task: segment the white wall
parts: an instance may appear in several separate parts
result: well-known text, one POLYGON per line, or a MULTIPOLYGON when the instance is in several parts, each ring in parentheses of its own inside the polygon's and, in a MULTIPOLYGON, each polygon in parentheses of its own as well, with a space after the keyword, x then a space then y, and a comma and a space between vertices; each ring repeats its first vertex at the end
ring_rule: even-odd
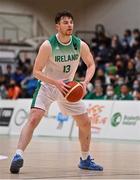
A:
POLYGON ((88 4, 87 5, 85 8, 83 15, 81 15, 81 24, 79 24, 77 28, 80 29, 88 29, 92 30, 95 26, 96 23, 103 23, 110 34, 112 34, 115 32, 122 34, 126 28, 130 28, 132 29, 136 27, 140 28, 140 0, 97 0, 99 1, 94 1, 92 6, 88 4))
POLYGON ((54 27, 54 17, 56 12, 61 10, 66 9, 70 10, 74 15, 75 19, 75 29, 78 30, 93 30, 95 26, 95 24, 99 23, 103 23, 109 33, 110 34, 117 33, 122 34, 126 28, 131 28, 140 27, 140 13, 139 9, 140 5, 140 0, 84 0, 73 0, 69 1, 63 0, 51 0, 53 1, 47 0, 12 0, 13 1, 8 0, 2 1, 4 0, 0 0, 0 11, 25 13, 30 14, 36 15, 36 16, 42 23, 44 27, 48 32, 48 34, 51 34, 55 32, 54 27))

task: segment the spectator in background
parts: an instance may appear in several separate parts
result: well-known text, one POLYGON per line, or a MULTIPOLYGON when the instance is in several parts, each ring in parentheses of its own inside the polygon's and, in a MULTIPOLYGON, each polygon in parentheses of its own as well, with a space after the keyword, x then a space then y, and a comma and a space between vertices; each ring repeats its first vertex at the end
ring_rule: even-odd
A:
POLYGON ((90 46, 92 54, 94 54, 94 56, 97 56, 99 49, 99 42, 96 34, 93 34, 93 38, 91 39, 90 46))
POLYGON ((119 55, 117 56, 115 62, 116 60, 115 65, 117 69, 117 72, 116 72, 118 76, 123 77, 125 77, 126 73, 125 70, 124 59, 120 56, 119 55))
POLYGON ((12 66, 9 64, 7 64, 6 69, 6 73, 4 74, 5 78, 5 82, 6 86, 8 86, 10 81, 12 78, 12 66))
POLYGON ((5 78, 2 74, 0 77, 0 99, 5 99, 7 96, 7 92, 6 87, 4 82, 5 80, 5 78))
POLYGON ((111 41, 111 46, 109 52, 111 59, 114 59, 115 58, 117 54, 122 54, 122 46, 120 42, 119 36, 117 35, 113 35, 111 41))
POLYGON ((121 90, 120 90, 122 85, 126 82, 125 81, 124 77, 118 76, 118 74, 116 78, 114 90, 116 95, 119 96, 121 94, 121 90))
POLYGON ((137 92, 137 91, 140 87, 140 82, 138 80, 134 80, 132 87, 132 95, 134 98, 134 100, 137 92))
POLYGON ((140 73, 140 50, 139 48, 136 52, 134 59, 136 72, 139 73, 140 73))
POLYGON ((16 99, 20 97, 21 93, 21 88, 17 85, 16 84, 15 80, 10 80, 9 86, 7 90, 7 98, 10 99, 16 99))
POLYGON ((134 96, 134 100, 140 100, 140 87, 138 90, 137 88, 135 95, 134 96))
POLYGON ((109 52, 109 50, 107 46, 105 41, 102 41, 100 45, 99 46, 99 50, 97 54, 97 58, 96 56, 95 60, 99 68, 104 68, 104 64, 108 62, 109 60, 108 56, 109 52))
POLYGON ((126 84, 122 84, 120 90, 120 95, 118 96, 117 97, 118 100, 133 100, 133 96, 130 94, 128 86, 126 84))
POLYGON ((133 30, 131 38, 130 45, 132 48, 135 43, 135 40, 140 37, 140 30, 138 28, 136 28, 134 29, 133 30))
POLYGON ((36 80, 32 74, 32 69, 30 66, 31 69, 29 70, 28 68, 28 73, 26 78, 25 79, 21 81, 22 93, 22 97, 27 98, 31 98, 33 96, 34 90, 35 90, 37 86, 37 81, 38 83, 37 78, 36 80))
POLYGON ((132 88, 134 90, 136 90, 140 88, 140 82, 138 80, 134 80, 132 88))
POLYGON ((116 66, 115 66, 111 63, 109 64, 107 64, 105 69, 107 70, 105 70, 106 74, 105 72, 106 80, 106 84, 110 84, 114 85, 116 80, 116 76, 117 70, 116 66))
POLYGON ((105 100, 113 100, 117 99, 117 96, 115 95, 114 88, 112 85, 107 85, 106 89, 106 93, 104 97, 105 100))
POLYGON ((22 70, 26 76, 28 76, 28 72, 31 71, 29 70, 33 68, 31 63, 31 59, 30 58, 26 58, 22 68, 22 70))
POLYGON ((102 68, 98 68, 96 72, 95 78, 98 79, 102 80, 101 81, 101 84, 104 85, 105 85, 105 81, 106 82, 104 70, 102 68))
POLYGON ((123 35, 123 37, 121 41, 121 44, 124 46, 126 46, 126 43, 129 47, 130 45, 131 40, 132 42, 132 33, 130 29, 126 29, 123 35))
POLYGON ((25 78, 25 75, 22 71, 22 67, 16 67, 16 71, 12 74, 12 78, 16 83, 16 84, 20 86, 21 81, 25 78))
POLYGON ((136 74, 136 78, 140 83, 140 73, 138 73, 136 74))
POLYGON ((130 59, 131 60, 128 60, 126 67, 126 71, 125 69, 126 75, 126 81, 129 87, 131 87, 133 83, 133 82, 136 78, 136 75, 135 66, 134 62, 130 59))
POLYGON ((140 35, 136 36, 138 37, 135 37, 134 41, 130 50, 131 50, 130 55, 131 58, 134 58, 135 54, 138 49, 140 49, 140 35))
POLYGON ((103 89, 102 86, 95 86, 95 88, 93 88, 93 91, 88 93, 85 97, 85 99, 93 99, 100 100, 104 99, 103 89))

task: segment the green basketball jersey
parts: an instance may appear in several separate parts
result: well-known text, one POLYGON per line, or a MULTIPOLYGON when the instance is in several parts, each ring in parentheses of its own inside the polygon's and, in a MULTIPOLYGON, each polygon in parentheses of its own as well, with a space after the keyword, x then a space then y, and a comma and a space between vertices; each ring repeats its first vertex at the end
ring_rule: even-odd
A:
POLYGON ((80 48, 81 40, 78 38, 72 35, 71 38, 70 42, 68 44, 64 44, 59 41, 57 37, 57 35, 53 35, 53 36, 49 38, 49 42, 51 46, 52 52, 52 53, 48 62, 44 70, 44 73, 49 77, 56 79, 68 79, 69 81, 73 80, 74 76, 78 66, 80 57, 80 48))

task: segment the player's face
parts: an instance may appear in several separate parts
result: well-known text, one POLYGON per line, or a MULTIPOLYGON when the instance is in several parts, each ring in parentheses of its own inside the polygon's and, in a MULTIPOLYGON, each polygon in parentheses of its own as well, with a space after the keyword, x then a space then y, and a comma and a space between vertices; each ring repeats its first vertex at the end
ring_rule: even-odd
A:
POLYGON ((70 36, 73 32, 73 24, 74 26, 73 21, 70 17, 62 17, 59 23, 55 25, 57 26, 56 27, 58 31, 59 32, 64 35, 66 36, 70 36))

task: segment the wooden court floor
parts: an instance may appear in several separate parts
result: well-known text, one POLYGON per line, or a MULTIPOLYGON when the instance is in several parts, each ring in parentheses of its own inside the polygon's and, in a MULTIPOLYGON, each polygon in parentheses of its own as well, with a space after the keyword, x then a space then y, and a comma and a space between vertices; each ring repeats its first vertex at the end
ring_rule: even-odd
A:
POLYGON ((103 140, 92 140, 91 151, 94 155, 95 161, 104 166, 104 172, 99 172, 84 170, 80 170, 77 166, 79 159, 80 148, 79 147, 79 143, 77 139, 58 138, 38 137, 33 137, 32 141, 25 152, 24 159, 24 166, 21 170, 21 174, 10 174, 9 169, 11 158, 15 150, 18 139, 16 136, 0 136, 0 155, 8 156, 8 158, 0 161, 0 179, 140 179, 140 143, 138 142, 121 141, 103 140))

